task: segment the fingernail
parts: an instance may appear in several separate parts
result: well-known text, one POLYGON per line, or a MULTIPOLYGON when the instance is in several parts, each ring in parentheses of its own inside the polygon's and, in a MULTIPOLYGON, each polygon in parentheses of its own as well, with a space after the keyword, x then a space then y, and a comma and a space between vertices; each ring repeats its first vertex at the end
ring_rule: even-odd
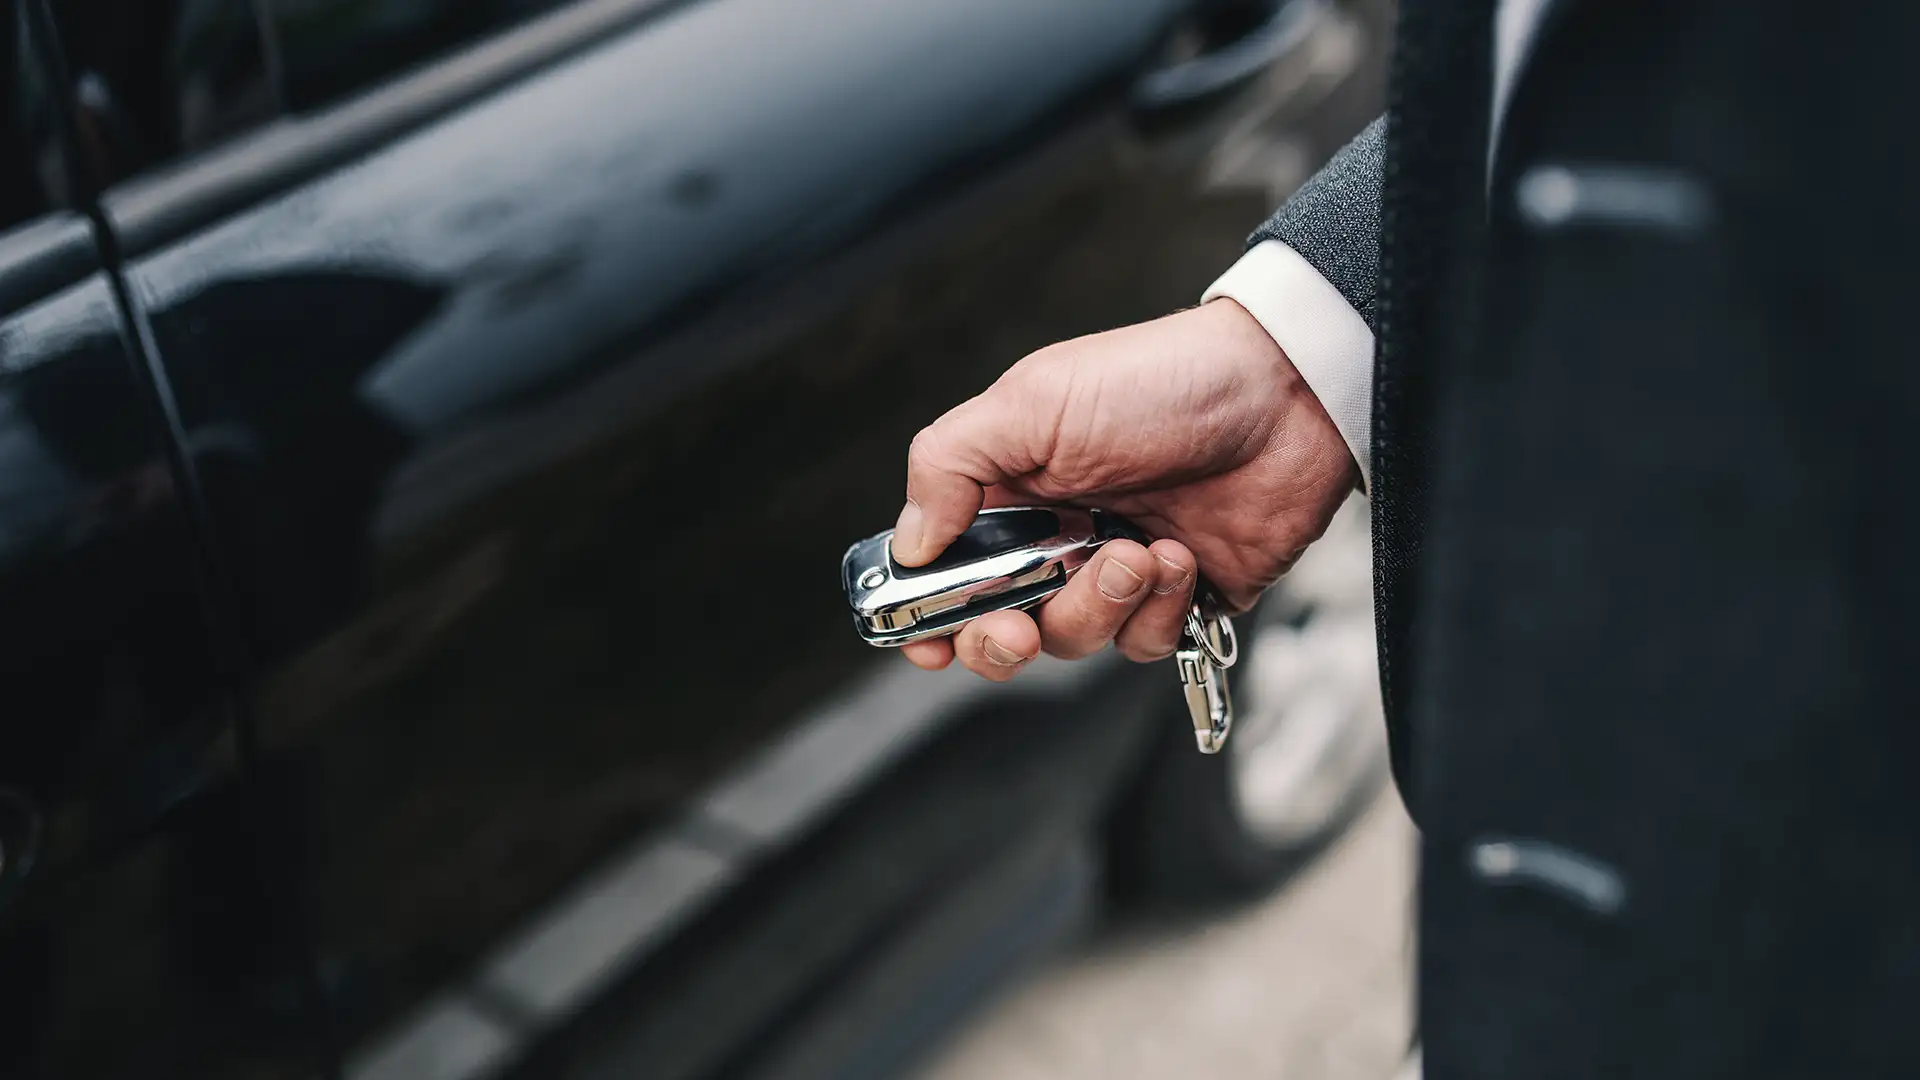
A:
POLYGON ((1144 583, 1140 576, 1116 558, 1108 558, 1104 564, 1097 578, 1097 584, 1101 592, 1111 599, 1118 601, 1127 600, 1136 594, 1144 583))
POLYGON ((989 636, 982 639, 982 651, 989 660, 997 665, 1007 667, 1015 666, 1025 663, 1028 658, 1019 655, 1000 644, 989 636))
POLYGON ((1155 559, 1163 566, 1179 574, 1172 582, 1164 587, 1156 586, 1153 591, 1158 595, 1169 595, 1179 591, 1184 588, 1191 572, 1189 568, 1183 567, 1164 557, 1156 554, 1155 559))
POLYGON ((914 558, 920 545, 922 530, 922 514, 918 505, 909 499, 898 517, 891 544, 891 548, 895 558, 903 561, 914 558))

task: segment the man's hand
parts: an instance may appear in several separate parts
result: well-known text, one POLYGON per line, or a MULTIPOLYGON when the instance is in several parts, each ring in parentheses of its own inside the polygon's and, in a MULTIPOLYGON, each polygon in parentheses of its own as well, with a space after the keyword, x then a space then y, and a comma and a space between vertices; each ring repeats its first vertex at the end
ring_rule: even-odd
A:
POLYGON ((1067 659, 1089 655, 1111 642, 1135 661, 1163 658, 1176 648, 1198 566, 1235 611, 1250 607, 1322 532, 1358 480, 1357 466, 1333 423, 1291 363, 1257 321, 1230 299, 1222 299, 1158 320, 1053 345, 1024 358, 982 394, 950 411, 914 438, 909 457, 906 504, 893 536, 893 556, 908 567, 929 563, 969 525, 983 506, 1064 503, 1118 511, 1158 538, 1149 548, 1126 540, 1111 541, 1035 614, 1007 610, 980 617, 953 637, 905 646, 907 658, 925 669, 943 668, 957 655, 968 669, 995 681, 1009 679, 1042 650, 1067 659))

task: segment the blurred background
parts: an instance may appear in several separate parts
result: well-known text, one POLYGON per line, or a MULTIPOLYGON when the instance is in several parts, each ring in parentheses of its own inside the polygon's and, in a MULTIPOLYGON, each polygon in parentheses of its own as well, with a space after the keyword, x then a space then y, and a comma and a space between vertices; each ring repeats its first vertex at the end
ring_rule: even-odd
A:
POLYGON ((1366 505, 1360 500, 1242 626, 1238 727, 1225 755, 1198 756, 1171 665, 1043 662, 1010 687, 918 671, 859 642, 836 577, 845 546, 894 521, 911 434, 1038 346, 1191 306, 1264 216, 1382 108, 1387 0, 6 0, 0 51, 0 1001, 0 1075, 27 1077, 663 1078, 1397 1077, 1408 1061, 1412 831, 1388 783, 1373 653, 1366 505))

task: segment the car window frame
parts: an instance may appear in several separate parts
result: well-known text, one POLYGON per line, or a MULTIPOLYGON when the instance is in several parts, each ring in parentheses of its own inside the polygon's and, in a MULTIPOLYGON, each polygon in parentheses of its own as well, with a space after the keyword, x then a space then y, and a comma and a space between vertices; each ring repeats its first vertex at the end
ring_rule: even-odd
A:
MULTIPOLYGON (((56 138, 56 151, 73 179, 75 205, 63 205, 65 200, 53 196, 42 210, 0 228, 0 319, 38 303, 102 270, 106 262, 90 217, 95 195, 90 179, 75 162, 64 130, 56 138)), ((73 108, 69 88, 60 87, 48 65, 54 63, 43 39, 51 17, 42 0, 14 0, 0 8, 0 17, 18 21, 17 57, 1 58, 0 77, 30 80, 40 92, 51 95, 45 106, 56 113, 73 108), (11 66, 15 61, 25 66, 17 72, 11 66)), ((0 117, 0 124, 26 125, 27 116, 0 117)), ((50 114, 46 121, 60 126, 65 118, 50 114)), ((33 152, 23 142, 22 152, 33 152)))
POLYGON ((89 220, 78 211, 56 207, 0 233, 0 317, 26 307, 80 281, 101 267, 89 220))
POLYGON ((249 134, 108 188, 98 200, 124 258, 131 260, 149 254, 205 227, 327 173, 531 75, 562 62, 609 37, 698 0, 578 0, 464 46, 440 58, 311 112, 283 115, 249 134))

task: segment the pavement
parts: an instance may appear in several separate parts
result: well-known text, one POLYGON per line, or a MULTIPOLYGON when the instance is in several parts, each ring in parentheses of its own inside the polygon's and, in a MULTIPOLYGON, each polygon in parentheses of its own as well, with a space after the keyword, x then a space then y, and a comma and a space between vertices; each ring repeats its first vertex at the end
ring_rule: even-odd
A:
POLYGON ((1406 1054, 1411 1028, 1411 935, 1415 833, 1394 792, 1388 789, 1362 819, 1316 863, 1272 896, 1240 909, 1180 923, 1121 921, 1098 932, 979 1015, 920 1075, 919 1080, 1161 1080, 1180 1076, 1213 1080, 1395 1080, 1409 1073, 1406 1054))

